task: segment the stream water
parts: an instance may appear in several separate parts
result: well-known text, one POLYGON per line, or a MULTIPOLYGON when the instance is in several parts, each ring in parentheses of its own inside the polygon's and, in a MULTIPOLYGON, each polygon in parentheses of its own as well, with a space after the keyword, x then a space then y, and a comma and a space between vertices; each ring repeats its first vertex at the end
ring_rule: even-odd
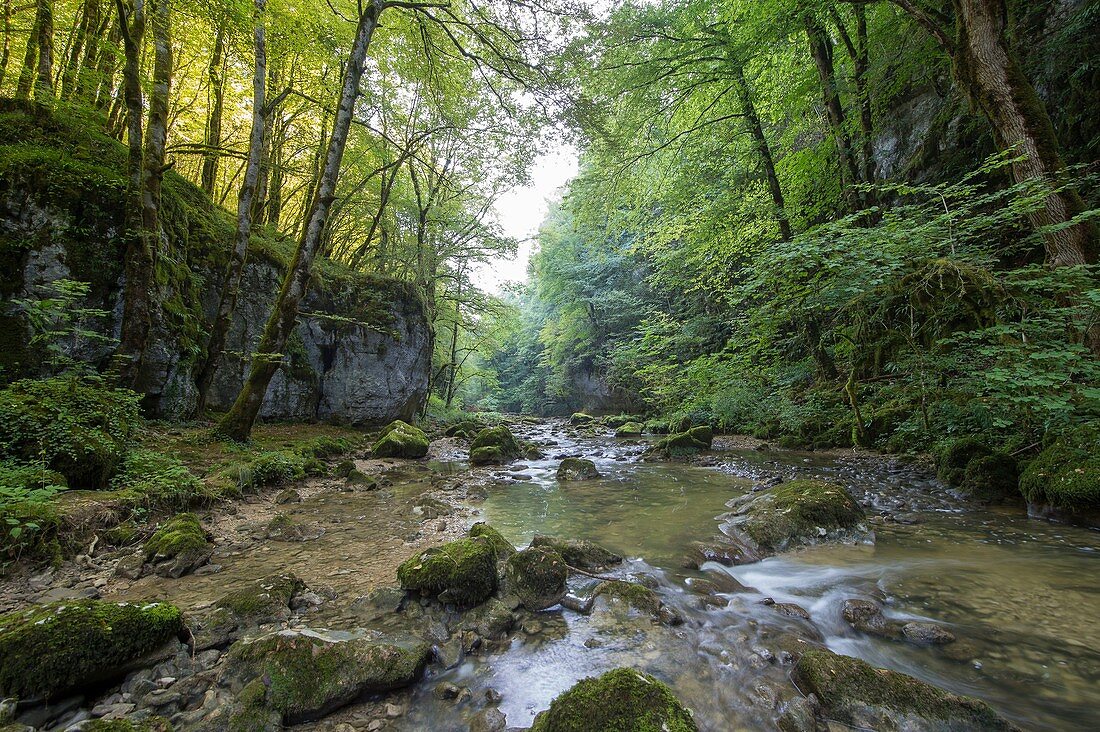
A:
MULTIPOLYGON (((520 435, 542 445, 547 457, 489 471, 465 473, 465 465, 439 463, 391 478, 397 501, 412 502, 419 493, 448 481, 477 486, 482 498, 461 521, 486 520, 521 547, 535 534, 592 539, 628 558, 613 574, 645 574, 655 579, 661 598, 686 620, 673 628, 607 611, 585 615, 554 608, 524 621, 503 648, 471 657, 412 689, 407 713, 386 728, 464 732, 486 689, 497 690, 509 727, 525 727, 555 696, 579 679, 627 664, 664 679, 694 712, 701 731, 772 728, 781 699, 797 694, 789 679, 790 655, 814 643, 913 675, 952 691, 984 699, 1008 718, 1028 729, 1077 730, 1098 728, 1100 704, 1100 533, 1027 519, 1021 509, 994 509, 968 504, 910 467, 854 456, 820 456, 787 451, 736 450, 718 453, 715 466, 640 461, 643 442, 580 435, 562 421, 519 425, 520 435), (844 483, 877 520, 874 545, 816 547, 730 569, 709 562, 697 571, 681 568, 688 544, 715 536, 728 501, 750 490, 757 479, 778 474, 787 477, 813 475, 844 483), (859 634, 842 621, 841 606, 847 598, 872 598, 884 603, 890 617, 927 619, 949 626, 959 640, 942 648, 919 647, 859 634), (723 572, 749 588, 708 604, 691 587, 692 578, 721 577, 723 572), (559 484, 554 470, 565 455, 593 458, 603 478, 559 484), (471 689, 471 699, 458 705, 432 693, 442 681, 471 689), (791 617, 762 602, 767 598, 803 607, 810 618, 791 617)), ((379 493, 323 493, 294 508, 295 515, 312 516, 327 527, 321 539, 297 544, 266 543, 260 550, 222 557, 223 572, 169 587, 157 578, 158 591, 186 604, 213 599, 231 583, 288 568, 310 579, 322 568, 347 597, 371 588, 353 572, 375 560, 362 549, 379 552, 379 532, 400 533, 408 528, 397 516, 378 516, 379 493)), ((390 550, 401 551, 397 535, 390 550)))

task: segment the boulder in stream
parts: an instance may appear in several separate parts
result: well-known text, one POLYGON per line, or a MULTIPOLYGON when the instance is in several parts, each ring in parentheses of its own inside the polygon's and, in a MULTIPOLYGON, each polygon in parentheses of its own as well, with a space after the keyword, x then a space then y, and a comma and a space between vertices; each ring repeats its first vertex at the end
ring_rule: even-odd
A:
POLYGON ((530 546, 548 548, 558 553, 570 567, 591 571, 602 569, 623 562, 623 557, 593 542, 586 540, 563 539, 547 536, 537 535, 532 538, 530 546))
POLYGON ((844 602, 842 613, 845 620, 857 631, 893 640, 902 640, 917 645, 945 645, 955 642, 956 636, 940 624, 919 621, 903 622, 888 619, 879 605, 873 601, 861 599, 849 599, 844 602))
POLYGON ((152 564, 157 575, 173 578, 178 578, 193 571, 207 562, 213 553, 214 546, 209 539, 198 518, 194 513, 183 513, 175 516, 159 528, 144 544, 144 560, 152 564))
POLYGON ((470 454, 470 462, 475 465, 505 464, 521 456, 523 451, 521 446, 507 426, 501 425, 482 430, 471 443, 470 454))
POLYGON ((424 456, 428 453, 429 441, 425 433, 420 429, 401 420, 395 420, 382 430, 372 448, 372 454, 376 457, 390 457, 416 459, 424 456))
POLYGON ((859 659, 835 654, 825 650, 814 650, 803 653, 794 670, 793 678, 803 693, 816 695, 827 718, 861 729, 889 729, 919 732, 1007 731, 1018 729, 983 702, 969 697, 956 695, 902 673, 875 667, 859 659))
POLYGON ((585 480, 599 478, 600 474, 593 461, 587 459, 577 458, 564 458, 557 468, 556 476, 559 481, 566 481, 585 480))
POLYGON ((651 589, 639 583, 616 580, 603 581, 596 588, 592 596, 598 601, 603 598, 611 609, 620 608, 631 609, 650 616, 655 621, 664 625, 675 626, 683 623, 683 618, 673 609, 662 602, 659 595, 651 589))
POLYGON ((497 588, 497 553, 488 539, 478 537, 457 540, 440 546, 427 549, 406 560, 397 568, 397 578, 404 589, 420 592, 423 596, 436 597, 441 601, 469 607, 484 602, 497 588))
POLYGON ((56 698, 63 693, 107 682, 123 675, 131 664, 172 640, 184 629, 180 609, 165 603, 137 603, 79 600, 65 601, 0 615, 0 697, 17 696, 24 700, 56 698))
POLYGON ((568 567, 558 552, 548 548, 532 547, 512 554, 507 560, 504 573, 507 592, 516 595, 527 610, 534 612, 557 605, 567 591, 568 567))
POLYGON ((736 514, 729 522, 728 527, 733 538, 746 544, 748 555, 766 556, 801 546, 827 541, 858 542, 872 539, 873 535, 864 523, 865 513, 843 486, 818 480, 800 479, 778 485, 764 492, 754 494, 736 509, 736 514))
POLYGON ((430 644, 411 637, 390 637, 377 632, 357 631, 349 633, 310 629, 286 630, 234 644, 227 655, 221 680, 236 694, 236 705, 230 723, 230 729, 261 730, 272 728, 273 724, 293 724, 317 719, 367 693, 382 693, 407 686, 418 679, 429 659, 430 644))
POLYGON ((652 676, 633 669, 619 668, 597 677, 585 678, 555 699, 548 709, 535 718, 531 732, 591 732, 595 730, 630 730, 634 732, 695 732, 697 728, 690 712, 679 701, 668 686, 652 676))
POLYGON ((265 625, 286 622, 292 615, 291 604, 295 597, 306 589, 306 584, 292 573, 282 573, 269 576, 255 582, 248 583, 217 600, 212 607, 187 614, 186 622, 197 651, 226 646, 249 630, 265 625))
POLYGON ((709 426, 704 425, 691 428, 671 434, 667 437, 655 443, 653 450, 673 456, 686 455, 710 449, 713 441, 713 432, 709 426))
POLYGON ((642 434, 644 427, 641 423, 634 421, 630 421, 616 428, 615 437, 637 437, 642 434))
POLYGON ((481 538, 488 542, 496 554, 498 559, 505 559, 516 552, 516 548, 498 531, 486 522, 477 522, 468 530, 467 535, 472 538, 481 538))

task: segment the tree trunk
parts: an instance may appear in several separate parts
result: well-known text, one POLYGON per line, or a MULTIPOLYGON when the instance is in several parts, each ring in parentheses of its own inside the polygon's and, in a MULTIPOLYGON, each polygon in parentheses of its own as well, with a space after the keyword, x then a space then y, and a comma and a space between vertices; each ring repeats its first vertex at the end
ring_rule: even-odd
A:
POLYGON ((108 42, 106 46, 101 46, 95 66, 95 72, 89 84, 94 80, 95 88, 91 94, 94 98, 94 104, 99 109, 109 109, 113 101, 114 79, 117 68, 117 58, 116 51, 122 40, 120 25, 121 21, 117 17, 110 27, 110 31, 107 36, 108 42))
POLYGON ((41 103, 48 103, 54 101, 53 70, 54 51, 53 34, 53 0, 39 0, 38 10, 39 14, 37 41, 37 77, 35 85, 35 100, 41 103))
POLYGON ((118 348, 120 380, 123 385, 134 385, 149 332, 154 263, 151 246, 142 226, 143 154, 143 106, 140 73, 140 56, 145 27, 144 7, 140 1, 133 5, 126 0, 115 0, 124 52, 123 78, 128 149, 126 230, 127 242, 124 267, 125 281, 123 313, 120 344, 118 348))
POLYGON ((89 27, 85 40, 82 58, 76 70, 76 79, 74 93, 81 101, 88 101, 91 97, 92 82, 104 37, 107 32, 111 22, 111 14, 108 8, 104 6, 100 0, 94 0, 94 7, 96 8, 95 23, 89 27))
POLYGON ((143 178, 142 209, 143 228, 151 240, 153 254, 157 252, 160 229, 159 216, 163 176, 168 167, 165 162, 171 80, 173 69, 173 55, 170 33, 170 0, 154 0, 152 7, 152 22, 154 53, 153 81, 149 101, 148 121, 146 127, 143 178))
POLYGON ((79 22, 76 26, 71 43, 68 50, 67 60, 62 73, 60 99, 65 100, 70 99, 74 92, 85 45, 98 22, 98 3, 94 0, 86 0, 82 5, 82 10, 79 22))
POLYGON ((11 27, 13 11, 12 0, 4 0, 2 13, 3 15, 3 29, 2 48, 0 48, 0 87, 2 89, 10 57, 12 28, 11 27))
POLYGON ((322 176, 310 207, 306 225, 257 349, 253 356, 250 372, 233 406, 217 426, 216 432, 240 442, 249 439, 253 425, 262 405, 270 380, 280 366, 287 341, 296 324, 299 304, 308 289, 313 261, 320 246, 334 197, 368 49, 383 6, 380 0, 370 0, 361 7, 354 43, 345 73, 322 176))
POLYGON ((811 16, 805 15, 804 20, 806 34, 821 84, 826 115, 831 134, 837 147, 841 178, 845 199, 849 208, 854 208, 858 203, 858 199, 852 186, 859 182, 859 173, 852 150, 851 140, 846 128, 845 114, 836 83, 832 43, 822 27, 811 16))
POLYGON ((40 34, 41 9, 46 0, 37 0, 35 20, 26 42, 24 58, 17 84, 16 98, 22 100, 29 99, 34 83, 36 62, 38 50, 38 38, 40 34))
POLYGON ((861 4, 854 7, 857 21, 856 55, 854 59, 854 78, 859 99, 861 136, 862 179, 870 184, 875 178, 875 166, 873 149, 874 133, 872 109, 870 91, 867 79, 867 73, 870 67, 869 54, 869 43, 866 10, 861 4))
POLYGON ((252 227, 253 200, 260 173, 261 159, 266 122, 265 106, 266 69, 265 0, 254 0, 254 45, 255 65, 253 81, 253 108, 248 159, 243 183, 238 196, 237 221, 234 243, 216 318, 207 347, 206 358, 197 380, 198 390, 196 416, 200 416, 205 411, 208 397, 222 352, 226 342, 239 293, 252 227))
MULTIPOLYGON (((1016 152, 1022 158, 1012 165, 1014 178, 1018 181, 1041 179, 1055 185, 1060 182, 1065 166, 1060 154, 1059 144, 1049 117, 1034 88, 1024 74, 1005 37, 1006 9, 1004 0, 953 0, 957 21, 957 32, 953 57, 955 75, 973 103, 983 112, 991 124, 998 147, 1016 152)), ((1098 257, 1096 237, 1088 224, 1082 223, 1058 230, 1044 233, 1046 261, 1054 267, 1095 263, 1098 257)), ((1042 210, 1031 215, 1031 224, 1038 229, 1067 222, 1084 210, 1081 198, 1073 189, 1049 194, 1042 210)))
POLYGON ((222 121, 224 98, 224 68, 225 26, 229 20, 223 19, 219 24, 216 34, 213 52, 207 71, 208 76, 210 105, 205 134, 201 183, 202 189, 212 196, 217 179, 217 171, 220 156, 218 152, 222 137, 222 121))
MULTIPOLYGON (((271 124, 270 129, 270 144, 271 170, 268 187, 267 216, 267 222, 273 229, 278 229, 281 221, 283 204, 284 167, 284 148, 286 141, 286 130, 281 121, 277 124, 271 124)), ((270 110, 273 115, 276 110, 270 110)))
POLYGON ((741 66, 735 66, 734 73, 738 92, 750 133, 756 146, 767 181, 770 194, 775 208, 782 241, 789 241, 793 236, 792 229, 786 211, 785 200, 775 167, 773 155, 765 134, 741 66))

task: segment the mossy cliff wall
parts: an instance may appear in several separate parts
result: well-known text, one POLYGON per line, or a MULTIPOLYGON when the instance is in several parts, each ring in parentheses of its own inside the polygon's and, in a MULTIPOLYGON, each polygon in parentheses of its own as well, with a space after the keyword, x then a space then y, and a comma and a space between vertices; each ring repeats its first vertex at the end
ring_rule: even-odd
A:
MULTIPOLYGON (((113 338, 119 337, 122 309, 125 148, 100 132, 99 121, 0 99, 0 378, 6 380, 45 373, 43 348, 31 342, 32 330, 17 301, 40 299, 53 281, 66 278, 91 284, 84 306, 109 312, 82 325, 113 338)), ((266 418, 372 423, 411 418, 426 397, 432 336, 423 301, 408 284, 348 270, 324 259, 317 264, 311 293, 302 304, 298 328, 288 345, 283 366, 271 382, 261 415, 266 418)), ((164 180, 163 233, 157 264, 157 310, 138 385, 150 414, 170 418, 188 414, 196 399, 193 379, 218 302, 233 231, 232 218, 185 179, 169 171, 164 180)), ((246 374, 250 357, 280 287, 294 243, 269 230, 253 237, 232 329, 208 403, 215 409, 228 408, 246 374)), ((71 356, 102 368, 108 361, 114 345, 75 339, 66 346, 71 356)))

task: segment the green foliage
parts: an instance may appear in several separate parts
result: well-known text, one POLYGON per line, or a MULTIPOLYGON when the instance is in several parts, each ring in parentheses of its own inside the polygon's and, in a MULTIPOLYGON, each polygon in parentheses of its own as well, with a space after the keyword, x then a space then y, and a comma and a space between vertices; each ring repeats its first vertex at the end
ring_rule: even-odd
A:
POLYGON ((1069 429, 1053 438, 1037 457, 1028 463, 1020 478, 1020 491, 1030 503, 1074 511, 1100 508, 1100 430, 1094 424, 1069 429))
POLYGON ((110 343, 112 339, 91 328, 92 323, 103 319, 110 314, 105 310, 87 307, 83 304, 90 291, 90 284, 61 278, 39 288, 43 297, 31 300, 15 300, 14 304, 21 308, 34 333, 30 343, 31 347, 40 346, 46 354, 42 361, 52 372, 57 373, 73 370, 85 373, 92 373, 91 364, 72 355, 77 349, 110 343))
POLYGON ((631 730, 635 732, 694 732, 697 728, 690 713, 675 697, 665 684, 653 677, 633 669, 619 668, 597 677, 585 678, 555 699, 548 710, 536 717, 531 732, 580 732, 588 730, 631 730))
POLYGON ((50 553, 60 527, 60 519, 51 502, 55 495, 66 488, 64 478, 60 475, 36 465, 28 465, 6 460, 0 460, 0 559, 5 560, 17 559, 23 556, 50 553))
POLYGON ((138 407, 139 396, 131 391, 107 386, 103 380, 95 377, 62 376, 39 381, 22 379, 0 390, 0 457, 41 465, 64 476, 71 488, 104 488, 117 471, 126 454, 130 436, 140 422, 138 407))
POLYGON ((175 510, 212 503, 219 496, 196 476, 180 461, 172 455, 145 448, 138 448, 128 452, 120 472, 111 482, 111 487, 118 492, 118 497, 128 508, 142 516, 158 511, 175 510))

